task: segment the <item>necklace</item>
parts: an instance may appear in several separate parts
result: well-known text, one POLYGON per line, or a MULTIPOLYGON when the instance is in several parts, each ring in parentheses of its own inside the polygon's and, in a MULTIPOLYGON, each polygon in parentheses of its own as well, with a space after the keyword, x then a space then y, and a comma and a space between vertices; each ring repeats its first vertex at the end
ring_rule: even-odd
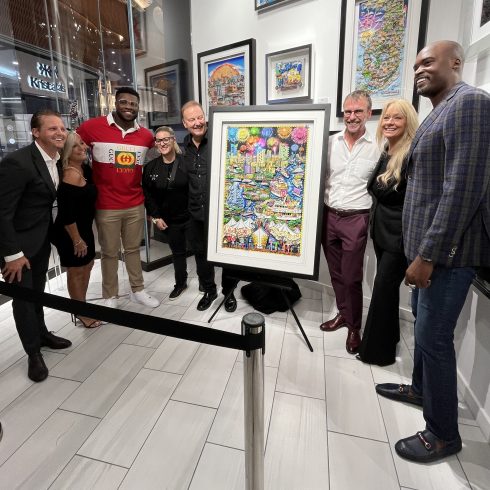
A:
POLYGON ((83 175, 76 167, 70 166, 66 166, 65 169, 71 169, 78 173, 82 179, 86 181, 87 180, 83 175))

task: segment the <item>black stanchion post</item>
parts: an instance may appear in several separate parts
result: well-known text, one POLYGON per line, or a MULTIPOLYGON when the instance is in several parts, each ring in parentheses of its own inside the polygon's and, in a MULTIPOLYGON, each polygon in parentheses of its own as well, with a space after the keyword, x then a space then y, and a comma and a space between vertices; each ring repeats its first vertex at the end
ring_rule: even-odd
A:
POLYGON ((262 336, 261 348, 244 351, 244 404, 245 456, 246 490, 264 490, 264 363, 265 341, 265 319, 260 313, 247 313, 242 320, 242 333, 247 338, 258 335, 262 336))

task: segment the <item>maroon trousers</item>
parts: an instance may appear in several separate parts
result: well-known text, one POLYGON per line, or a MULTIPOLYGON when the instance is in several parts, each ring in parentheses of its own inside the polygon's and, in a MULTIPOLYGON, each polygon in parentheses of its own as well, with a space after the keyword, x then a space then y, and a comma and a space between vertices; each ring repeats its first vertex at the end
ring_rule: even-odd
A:
POLYGON ((330 274, 333 288, 335 293, 337 308, 351 328, 360 329, 362 322, 363 296, 362 290, 363 264, 368 232, 369 213, 360 214, 344 217, 339 216, 325 207, 322 243, 330 274))

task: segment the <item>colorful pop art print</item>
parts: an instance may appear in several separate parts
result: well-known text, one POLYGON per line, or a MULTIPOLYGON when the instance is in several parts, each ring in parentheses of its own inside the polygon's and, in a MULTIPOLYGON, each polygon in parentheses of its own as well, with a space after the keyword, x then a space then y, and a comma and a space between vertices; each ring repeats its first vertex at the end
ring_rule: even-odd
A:
POLYGON ((210 127, 211 143, 209 177, 209 202, 208 261, 241 269, 271 271, 279 275, 314 278, 318 276, 318 258, 321 235, 321 219, 323 208, 323 192, 330 105, 280 105, 249 108, 212 107, 210 111, 210 127))
POLYGON ((268 104, 288 102, 311 102, 311 44, 307 45, 267 54, 266 59, 266 99, 268 104))
POLYGON ((198 54, 198 73, 199 99, 206 114, 209 107, 216 106, 243 106, 255 103, 255 39, 249 39, 244 41, 203 52, 198 54))
POLYGON ((341 38, 339 58, 339 88, 337 96, 337 116, 342 117, 343 112, 342 107, 345 97, 354 90, 365 90, 370 93, 373 103, 373 114, 379 114, 384 103, 392 98, 405 98, 418 107, 418 97, 414 91, 413 66, 417 52, 424 46, 427 26, 428 0, 342 0, 341 15, 341 38))

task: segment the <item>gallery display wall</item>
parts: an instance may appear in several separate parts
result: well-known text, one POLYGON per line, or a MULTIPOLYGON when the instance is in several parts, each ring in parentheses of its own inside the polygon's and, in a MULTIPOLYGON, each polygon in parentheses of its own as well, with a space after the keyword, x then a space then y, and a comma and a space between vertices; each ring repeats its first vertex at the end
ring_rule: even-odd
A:
MULTIPOLYGON (((255 11, 253 0, 235 0, 229 3, 218 0, 191 0, 191 22, 194 95, 197 99, 199 93, 198 72, 198 54, 247 39, 255 39, 256 65, 255 102, 260 105, 267 103, 266 54, 274 52, 311 44, 311 97, 314 103, 331 103, 332 107, 330 130, 341 130, 343 126, 342 119, 336 117, 335 107, 337 98, 341 8, 341 0, 296 0, 281 3, 267 10, 255 11)), ((490 356, 490 299, 477 289, 472 287, 459 321, 456 333, 456 350, 458 358, 459 387, 486 437, 490 442, 490 377, 488 373, 490 356)), ((474 11, 481 8, 482 0, 430 0, 426 38, 428 42, 444 39, 459 41, 467 51, 475 41, 474 11)), ((488 37, 478 44, 478 50, 466 63, 464 79, 469 83, 488 89, 490 84, 490 43, 488 37)), ((369 241, 365 258, 363 287, 366 307, 369 303, 375 272, 375 257, 372 245, 369 241)), ((411 319, 409 290, 402 285, 400 306, 402 318, 411 319)), ((319 282, 330 288, 330 279, 323 255, 321 259, 319 282)), ((420 121, 432 110, 428 100, 421 97, 419 107, 420 121)), ((368 123, 368 130, 374 135, 377 123, 377 116, 368 123)), ((411 67, 415 59, 406 61, 411 67)))

